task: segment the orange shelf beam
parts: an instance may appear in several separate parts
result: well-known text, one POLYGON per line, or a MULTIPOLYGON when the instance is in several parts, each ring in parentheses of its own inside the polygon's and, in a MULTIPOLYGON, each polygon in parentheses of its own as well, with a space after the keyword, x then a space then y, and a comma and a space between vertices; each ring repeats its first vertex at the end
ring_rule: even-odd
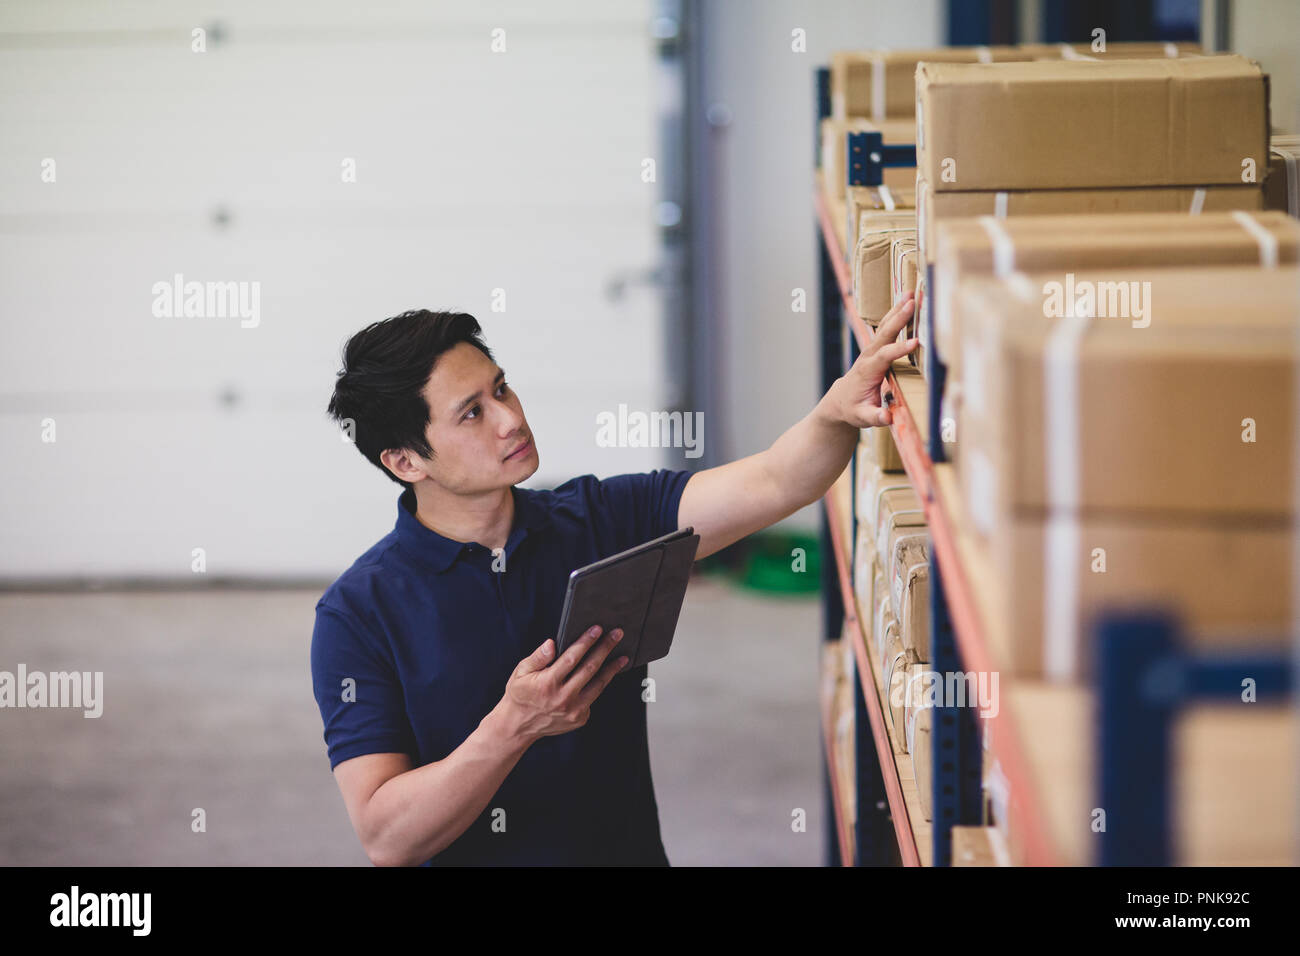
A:
POLYGON ((844 807, 839 782, 834 744, 833 714, 831 710, 831 704, 829 700, 821 709, 822 734, 832 795, 832 809, 839 846, 841 866, 852 866, 854 861, 854 850, 848 823, 843 814, 844 807))

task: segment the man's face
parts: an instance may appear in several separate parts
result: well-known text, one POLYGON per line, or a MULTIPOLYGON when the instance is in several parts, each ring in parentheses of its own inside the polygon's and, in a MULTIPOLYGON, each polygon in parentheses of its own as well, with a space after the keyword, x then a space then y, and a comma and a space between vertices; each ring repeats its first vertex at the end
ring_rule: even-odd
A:
POLYGON ((418 463, 437 484, 450 491, 466 494, 511 486, 530 478, 538 469, 539 457, 518 397, 505 381, 504 372, 476 347, 462 342, 440 356, 422 392, 431 412, 426 435, 435 457, 418 463))

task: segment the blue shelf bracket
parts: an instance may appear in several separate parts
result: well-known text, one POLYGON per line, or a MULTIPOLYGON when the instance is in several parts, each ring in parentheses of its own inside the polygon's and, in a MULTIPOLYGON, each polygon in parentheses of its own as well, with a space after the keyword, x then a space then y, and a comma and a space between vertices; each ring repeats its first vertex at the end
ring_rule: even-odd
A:
POLYGON ((1174 724, 1181 710, 1196 703, 1242 701, 1247 682, 1257 703, 1280 702, 1294 694, 1295 661, 1286 653, 1191 654, 1181 646, 1174 617, 1158 612, 1128 612, 1102 616, 1096 627, 1096 671, 1098 691, 1095 731, 1099 770, 1097 805, 1093 810, 1093 828, 1098 838, 1097 864, 1108 866, 1174 866, 1173 765, 1172 757, 1174 724))
POLYGON ((822 168, 821 146, 822 142, 821 131, 821 121, 831 116, 830 68, 819 67, 816 71, 816 89, 814 147, 815 168, 822 168))
POLYGON ((916 151, 914 145, 885 145, 880 131, 848 132, 846 139, 846 156, 847 186, 880 186, 883 181, 883 169, 887 167, 916 167, 916 151))

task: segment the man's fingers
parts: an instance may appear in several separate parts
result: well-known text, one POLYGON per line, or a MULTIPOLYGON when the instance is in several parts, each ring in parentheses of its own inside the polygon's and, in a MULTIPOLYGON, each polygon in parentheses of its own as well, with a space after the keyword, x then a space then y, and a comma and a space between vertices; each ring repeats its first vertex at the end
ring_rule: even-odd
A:
POLYGON ((607 661, 596 676, 592 678, 582 690, 577 699, 577 705, 581 707, 588 707, 596 700, 610 682, 624 667, 630 660, 625 656, 620 656, 607 661))
POLYGON ((563 687, 567 689, 575 685, 579 687, 584 686, 595 674, 605 660, 623 636, 623 630, 615 628, 591 650, 582 661, 580 666, 576 667, 567 678, 563 678, 563 687))
POLYGON ((515 672, 517 676, 535 672, 543 669, 550 665, 554 652, 554 642, 549 638, 531 654, 520 662, 515 672))
POLYGON ((879 374, 881 379, 892 363, 915 350, 919 343, 917 337, 900 342, 892 342, 881 347, 872 357, 874 367, 872 371, 879 374))
POLYGON ((873 341, 880 342, 882 347, 887 343, 894 341, 911 318, 915 307, 915 300, 910 292, 907 297, 892 308, 882 319, 877 328, 873 341))
POLYGON ((590 628, 574 642, 561 656, 556 663, 555 668, 557 681, 563 681, 599 638, 602 630, 598 625, 590 628))

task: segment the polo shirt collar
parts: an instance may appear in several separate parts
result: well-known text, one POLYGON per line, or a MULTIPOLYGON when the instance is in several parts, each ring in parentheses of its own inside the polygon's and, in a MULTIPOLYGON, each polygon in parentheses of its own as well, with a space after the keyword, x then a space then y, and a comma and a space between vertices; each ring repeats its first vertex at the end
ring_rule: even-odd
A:
MULTIPOLYGON (((445 571, 473 543, 457 541, 438 534, 421 523, 414 513, 415 501, 414 490, 407 488, 399 496, 395 531, 400 547, 433 567, 439 573, 445 571)), ((548 523, 549 515, 538 503, 535 492, 512 486, 515 510, 513 522, 505 550, 508 557, 518 543, 529 532, 537 531, 548 523)))

